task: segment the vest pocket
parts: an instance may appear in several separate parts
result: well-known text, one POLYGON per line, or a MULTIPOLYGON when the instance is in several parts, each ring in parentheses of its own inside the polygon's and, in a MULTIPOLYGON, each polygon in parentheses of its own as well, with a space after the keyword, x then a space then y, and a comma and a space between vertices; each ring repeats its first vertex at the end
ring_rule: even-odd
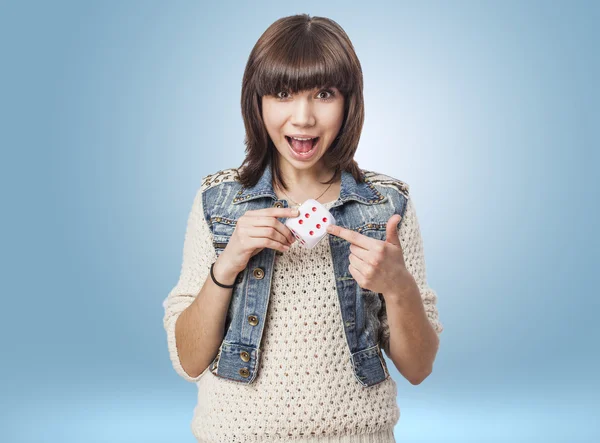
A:
POLYGON ((214 246, 217 257, 221 254, 227 245, 228 244, 228 240, 227 242, 213 242, 213 246, 214 246))
POLYGON ((212 228, 213 244, 217 257, 221 254, 226 247, 235 229, 235 222, 237 221, 221 217, 211 217, 212 228))
POLYGON ((353 366, 355 377, 362 386, 366 388, 380 383, 388 379, 390 376, 388 369, 380 349, 379 344, 375 344, 375 345, 357 352, 351 355, 350 359, 353 366))
POLYGON ((373 238, 379 240, 385 240, 386 236, 386 230, 387 222, 370 222, 351 229, 355 231, 368 237, 373 238))

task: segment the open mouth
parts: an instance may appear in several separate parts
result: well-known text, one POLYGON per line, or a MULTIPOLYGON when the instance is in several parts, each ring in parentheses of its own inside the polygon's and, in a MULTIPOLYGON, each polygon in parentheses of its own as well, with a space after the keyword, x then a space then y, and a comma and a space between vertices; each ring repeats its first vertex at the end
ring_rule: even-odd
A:
POLYGON ((321 137, 317 137, 310 139, 300 139, 293 137, 285 136, 286 139, 291 149, 297 154, 301 156, 306 156, 313 152, 317 144, 321 137))

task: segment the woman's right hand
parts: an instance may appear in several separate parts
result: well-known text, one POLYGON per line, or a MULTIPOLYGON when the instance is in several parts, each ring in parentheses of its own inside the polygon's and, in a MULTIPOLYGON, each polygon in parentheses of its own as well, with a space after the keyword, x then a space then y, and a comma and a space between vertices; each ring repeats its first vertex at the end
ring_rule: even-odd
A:
POLYGON ((229 242, 219 257, 226 266, 233 272, 238 273, 245 269, 250 258, 262 251, 265 247, 282 251, 286 251, 289 247, 296 240, 290 229, 277 219, 294 217, 298 216, 298 209, 269 207, 262 209, 246 211, 238 220, 229 242))

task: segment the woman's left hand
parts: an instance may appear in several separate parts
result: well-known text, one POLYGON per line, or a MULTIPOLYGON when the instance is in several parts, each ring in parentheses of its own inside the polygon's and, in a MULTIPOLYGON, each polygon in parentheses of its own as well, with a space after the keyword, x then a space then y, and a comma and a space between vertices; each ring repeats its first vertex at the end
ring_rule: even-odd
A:
POLYGON ((360 286, 373 292, 381 293, 385 296, 401 297, 406 288, 416 284, 413 277, 406 269, 403 252, 398 235, 397 226, 402 218, 399 214, 394 214, 388 221, 386 227, 386 241, 374 239, 352 230, 335 225, 328 226, 327 232, 342 238, 350 242, 349 271, 360 286))

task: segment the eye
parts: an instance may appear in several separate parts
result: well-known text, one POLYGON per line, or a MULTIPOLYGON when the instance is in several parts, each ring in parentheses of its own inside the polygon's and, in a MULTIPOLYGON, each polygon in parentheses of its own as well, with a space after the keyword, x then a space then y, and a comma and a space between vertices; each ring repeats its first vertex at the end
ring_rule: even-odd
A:
POLYGON ((276 96, 277 98, 282 99, 289 98, 289 93, 288 91, 281 91, 276 94, 276 96), (282 96, 282 94, 287 94, 288 96, 282 96))
POLYGON ((322 101, 328 101, 333 100, 333 99, 335 96, 335 92, 331 89, 325 89, 321 91, 320 91, 318 95, 320 96, 322 94, 328 94, 324 97, 320 97, 324 100, 322 101))

